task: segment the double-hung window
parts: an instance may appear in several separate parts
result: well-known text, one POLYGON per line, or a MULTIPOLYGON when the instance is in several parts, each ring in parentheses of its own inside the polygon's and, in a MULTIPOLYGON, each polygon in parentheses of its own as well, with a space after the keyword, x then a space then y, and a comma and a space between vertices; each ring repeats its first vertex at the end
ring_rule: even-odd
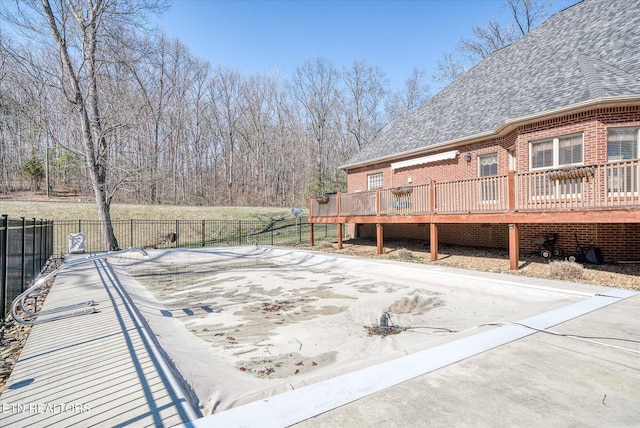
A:
POLYGON ((375 190, 379 188, 383 188, 383 174, 381 173, 377 173, 375 174, 371 174, 367 176, 368 180, 368 190, 375 190))
MULTIPOLYGON (((559 168, 574 165, 583 165, 583 136, 581 132, 580 134, 574 134, 548 139, 530 142, 530 171, 559 168)), ((539 178, 532 181, 532 195, 538 197, 549 197, 563 195, 576 195, 582 192, 582 181, 579 179, 570 179, 551 181, 545 176, 540 176, 539 178)))
POLYGON ((638 192, 638 184, 639 178, 638 163, 630 162, 631 160, 638 159, 640 150, 640 128, 634 127, 632 128, 612 128, 608 130, 607 151, 607 159, 610 164, 607 169, 607 190, 609 194, 629 194, 638 192))
MULTIPOLYGON (((498 176, 498 162, 497 153, 478 156, 478 174, 480 178, 498 176)), ((497 200, 497 183, 495 179, 480 180, 480 186, 481 202, 493 202, 497 200)))

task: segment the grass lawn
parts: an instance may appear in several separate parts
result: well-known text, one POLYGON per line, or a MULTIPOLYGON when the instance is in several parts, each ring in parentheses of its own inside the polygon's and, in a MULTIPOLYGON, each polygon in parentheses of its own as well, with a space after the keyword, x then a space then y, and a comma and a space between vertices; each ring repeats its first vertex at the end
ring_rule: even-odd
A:
MULTIPOLYGON (((266 221, 274 219, 283 219, 292 217, 291 208, 239 207, 215 207, 160 205, 146 205, 112 204, 111 209, 112 220, 233 220, 237 219, 266 221)), ((33 201, 0 200, 0 214, 7 214, 12 219, 19 219, 19 217, 54 220, 97 220, 97 209, 94 202, 33 201)))

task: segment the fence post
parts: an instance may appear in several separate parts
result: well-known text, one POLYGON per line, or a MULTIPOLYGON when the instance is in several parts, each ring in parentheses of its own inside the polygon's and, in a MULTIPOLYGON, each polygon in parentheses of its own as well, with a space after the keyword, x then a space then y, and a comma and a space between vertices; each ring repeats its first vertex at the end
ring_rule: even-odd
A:
POLYGON ((53 252, 52 250, 53 246, 53 221, 51 220, 47 220, 47 258, 51 257, 51 256, 53 252))
POLYGON ((238 222, 238 237, 239 243, 238 245, 242 246, 242 222, 240 219, 238 222))
POLYGON ((36 272, 36 218, 32 218, 33 225, 32 232, 32 272, 36 272))
POLYGON ((26 224, 25 217, 21 217, 21 230, 22 234, 21 245, 21 291, 25 290, 26 275, 25 266, 25 262, 26 240, 26 224))
POLYGON ((8 229, 8 214, 2 214, 4 227, 2 239, 0 243, 0 255, 2 258, 2 270, 0 273, 0 314, 4 320, 6 309, 5 303, 7 299, 7 295, 8 291, 7 282, 8 256, 8 238, 9 234, 8 229))
POLYGON ((134 240, 133 236, 134 232, 133 219, 130 219, 130 247, 133 248, 134 246, 134 240))
POLYGON ((205 247, 205 226, 205 220, 202 220, 202 247, 205 247))
POLYGON ((44 249, 44 241, 43 237, 44 221, 43 219, 40 219, 40 223, 39 228, 40 231, 39 236, 39 260, 38 271, 42 270, 42 268, 46 260, 46 258, 44 262, 43 260, 43 256, 45 252, 44 249))
POLYGON ((34 270, 32 271, 36 272, 40 267, 40 260, 41 254, 40 256, 41 248, 41 243, 38 239, 38 243, 36 245, 36 237, 38 237, 38 230, 37 223, 38 225, 37 219, 33 218, 34 222, 33 229, 34 233, 33 240, 33 247, 34 261, 36 258, 36 253, 38 256, 37 261, 34 262, 34 270))
POLYGON ((176 220, 175 228, 176 230, 175 248, 178 248, 179 244, 180 235, 179 230, 180 226, 179 224, 179 220, 176 220))

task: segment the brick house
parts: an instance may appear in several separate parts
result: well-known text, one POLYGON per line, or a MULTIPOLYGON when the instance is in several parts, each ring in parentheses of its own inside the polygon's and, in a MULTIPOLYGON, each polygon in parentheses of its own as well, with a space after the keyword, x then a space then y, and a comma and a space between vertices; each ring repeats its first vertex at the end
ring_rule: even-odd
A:
POLYGON ((345 223, 351 236, 378 238, 378 252, 382 251, 384 237, 420 239, 430 243, 432 260, 437 259, 438 243, 504 248, 509 248, 511 269, 516 269, 521 255, 540 250, 540 239, 556 235, 555 246, 565 254, 575 253, 576 241, 599 248, 605 261, 640 260, 640 1, 585 0, 559 12, 518 41, 491 54, 342 166, 348 175, 348 193, 310 199, 311 223, 336 223, 341 233, 345 223))

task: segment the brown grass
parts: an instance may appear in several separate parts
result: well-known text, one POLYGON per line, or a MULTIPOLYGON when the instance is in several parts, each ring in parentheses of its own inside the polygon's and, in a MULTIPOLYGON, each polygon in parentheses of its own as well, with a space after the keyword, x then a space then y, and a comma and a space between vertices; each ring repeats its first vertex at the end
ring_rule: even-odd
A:
MULTIPOLYGON (((290 208, 236 207, 209 207, 158 205, 113 204, 111 208, 111 215, 113 220, 131 219, 162 220, 231 220, 235 219, 252 220, 268 220, 280 218, 287 218, 292 216, 290 208)), ((20 201, 0 200, 0 214, 8 214, 10 218, 19 218, 23 216, 29 219, 33 218, 55 220, 97 220, 97 211, 95 203, 91 202, 34 201, 20 201)))

